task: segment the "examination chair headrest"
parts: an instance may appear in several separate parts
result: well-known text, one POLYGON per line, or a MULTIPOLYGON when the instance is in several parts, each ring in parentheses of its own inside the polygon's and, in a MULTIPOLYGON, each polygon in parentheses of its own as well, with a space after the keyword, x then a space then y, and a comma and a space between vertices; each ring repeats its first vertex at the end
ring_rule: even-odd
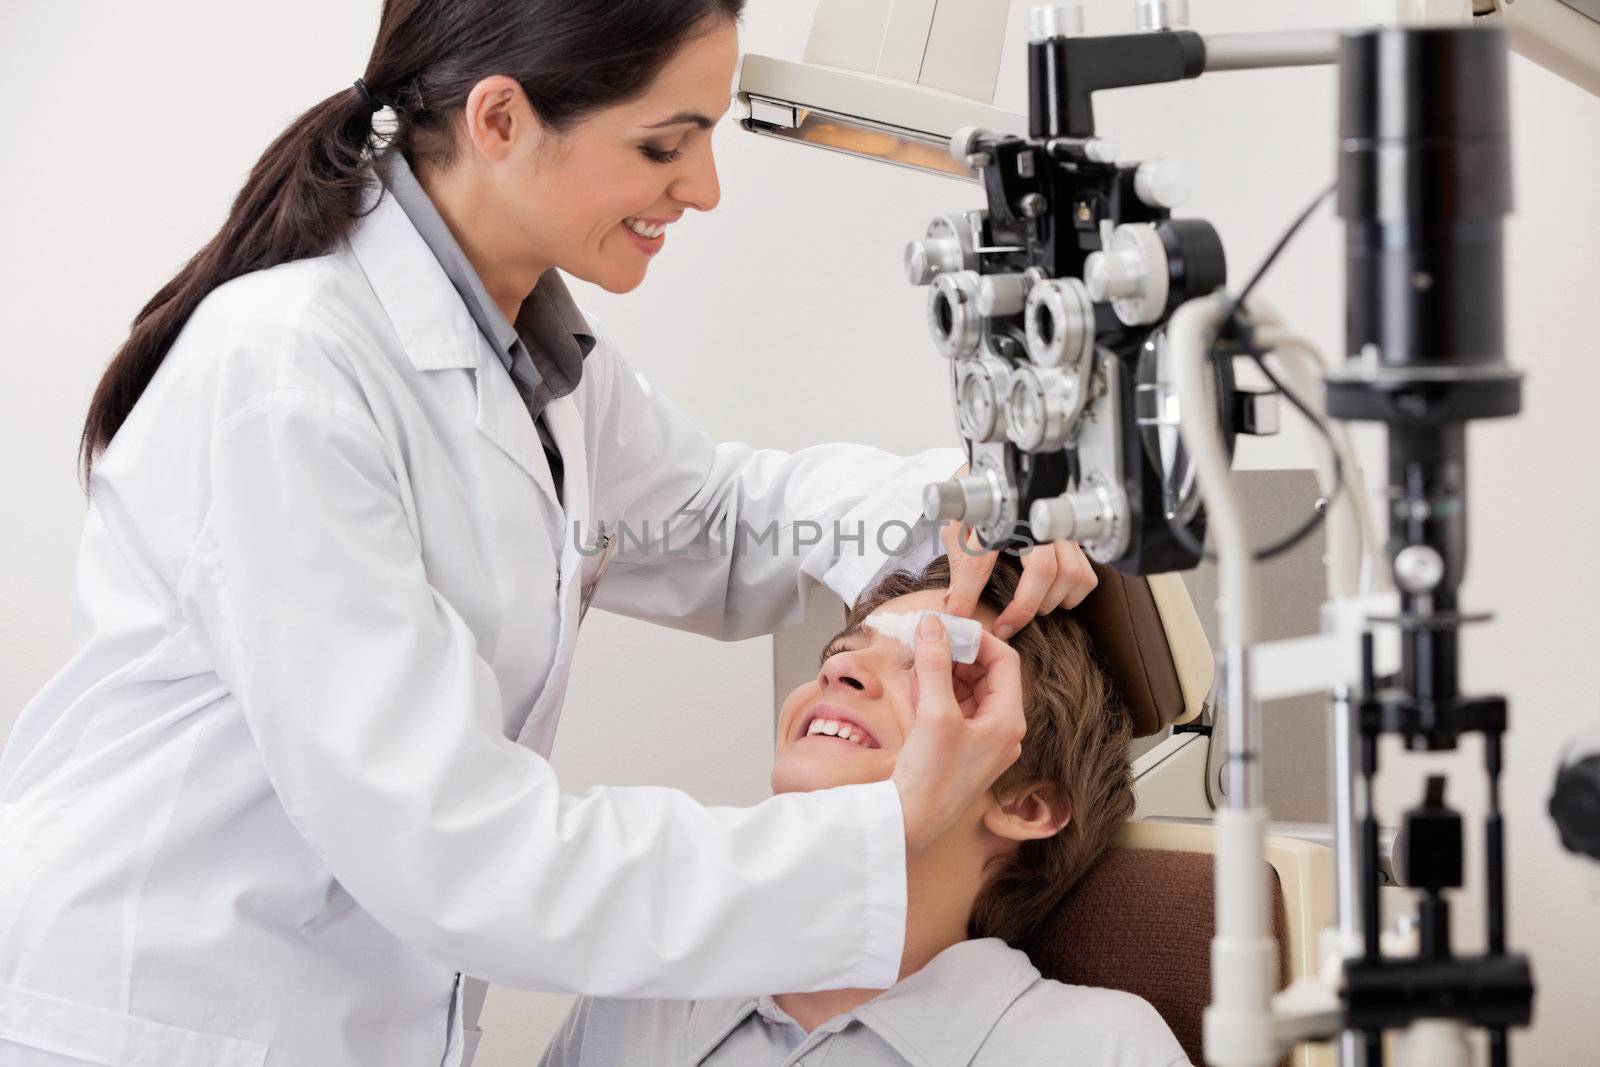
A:
MULTIPOLYGON (((1202 1063, 1202 1015, 1211 998, 1209 944, 1215 928, 1215 858, 1209 853, 1113 846, 1094 864, 1042 926, 1019 945, 1045 977, 1070 984, 1098 986, 1134 993, 1149 1002, 1163 1017, 1194 1064, 1202 1063)), ((1286 920, 1282 885, 1270 865, 1263 865, 1279 954, 1278 990, 1287 984, 1286 920)))
POLYGON ((1136 738, 1152 735, 1173 724, 1197 718, 1211 687, 1213 668, 1212 653, 1186 588, 1178 574, 1129 577, 1111 567, 1092 563, 1100 584, 1072 613, 1084 625, 1106 663, 1121 698, 1130 711, 1136 738))

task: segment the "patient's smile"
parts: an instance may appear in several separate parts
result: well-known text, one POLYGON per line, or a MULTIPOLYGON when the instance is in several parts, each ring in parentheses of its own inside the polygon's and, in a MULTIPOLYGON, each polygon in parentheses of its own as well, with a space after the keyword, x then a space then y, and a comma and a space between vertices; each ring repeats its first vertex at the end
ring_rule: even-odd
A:
MULTIPOLYGON (((794 689, 780 708, 772 783, 775 792, 814 790, 855 783, 882 781, 892 777, 898 755, 916 719, 917 686, 911 649, 895 639, 858 625, 840 632, 823 648, 816 677, 794 689)), ((929 589, 891 599, 880 606, 884 610, 906 612, 943 608, 943 589, 929 589)), ((993 626, 994 612, 985 606, 980 613, 987 629, 993 626)))
POLYGON ((879 748, 879 743, 870 731, 856 719, 842 713, 837 709, 824 705, 820 705, 810 710, 802 727, 802 737, 836 738, 867 748, 879 748))

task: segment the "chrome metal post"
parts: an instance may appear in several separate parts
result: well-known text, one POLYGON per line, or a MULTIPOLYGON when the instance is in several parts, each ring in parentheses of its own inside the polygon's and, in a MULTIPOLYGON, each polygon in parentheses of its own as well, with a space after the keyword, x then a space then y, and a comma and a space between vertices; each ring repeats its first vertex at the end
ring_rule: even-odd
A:
MULTIPOLYGON (((1330 694, 1328 729, 1330 823, 1333 837, 1335 892, 1335 915, 1341 952, 1361 937, 1361 912, 1360 871, 1356 825, 1356 796, 1358 788, 1357 743, 1352 716, 1351 690, 1349 684, 1340 684, 1330 694)), ((1344 1030, 1335 1044, 1336 1064, 1340 1067, 1366 1067, 1365 1047, 1357 1034, 1344 1030)))

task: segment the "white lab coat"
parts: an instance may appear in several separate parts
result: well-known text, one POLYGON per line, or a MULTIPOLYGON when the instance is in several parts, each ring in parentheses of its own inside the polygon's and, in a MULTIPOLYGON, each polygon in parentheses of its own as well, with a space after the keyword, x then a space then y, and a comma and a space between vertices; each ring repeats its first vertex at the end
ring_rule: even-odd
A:
POLYGON ((662 519, 693 507, 715 526, 813 520, 867 525, 865 545, 664 556, 620 551, 598 589, 597 606, 730 640, 765 633, 798 619, 808 583, 823 580, 848 598, 891 563, 871 532, 919 514, 921 486, 955 471, 962 454, 945 448, 910 459, 847 444, 783 453, 709 441, 599 337, 577 391, 546 409, 566 470, 564 509, 557 503, 537 433, 513 384, 404 212, 386 194, 336 253, 239 278, 204 301, 97 469, 76 578, 77 655, 25 710, 0 758, 0 1063, 181 1067, 434 1067, 468 1060, 477 1035, 463 1031, 459 974, 527 988, 652 997, 700 997, 893 983, 902 946, 905 885, 901 810, 890 782, 775 798, 751 810, 705 809, 675 790, 617 787, 564 796, 547 761, 576 643, 579 596, 598 563, 571 536, 572 521, 662 519))

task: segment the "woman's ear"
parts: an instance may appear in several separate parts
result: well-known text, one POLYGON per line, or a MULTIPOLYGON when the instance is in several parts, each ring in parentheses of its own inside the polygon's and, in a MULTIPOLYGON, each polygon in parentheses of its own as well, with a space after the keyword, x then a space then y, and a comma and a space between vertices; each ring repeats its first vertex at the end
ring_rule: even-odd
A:
POLYGON ((983 816, 983 824, 991 833, 1011 841, 1039 840, 1053 836, 1068 824, 1072 812, 1068 798, 1058 796, 1055 787, 1046 782, 1038 782, 988 807, 983 816))
POLYGON ((532 111, 521 85, 514 79, 505 75, 492 75, 477 83, 471 91, 463 110, 466 137, 469 143, 478 153, 491 162, 500 162, 516 151, 525 155, 536 149, 543 140, 544 128, 532 111))

